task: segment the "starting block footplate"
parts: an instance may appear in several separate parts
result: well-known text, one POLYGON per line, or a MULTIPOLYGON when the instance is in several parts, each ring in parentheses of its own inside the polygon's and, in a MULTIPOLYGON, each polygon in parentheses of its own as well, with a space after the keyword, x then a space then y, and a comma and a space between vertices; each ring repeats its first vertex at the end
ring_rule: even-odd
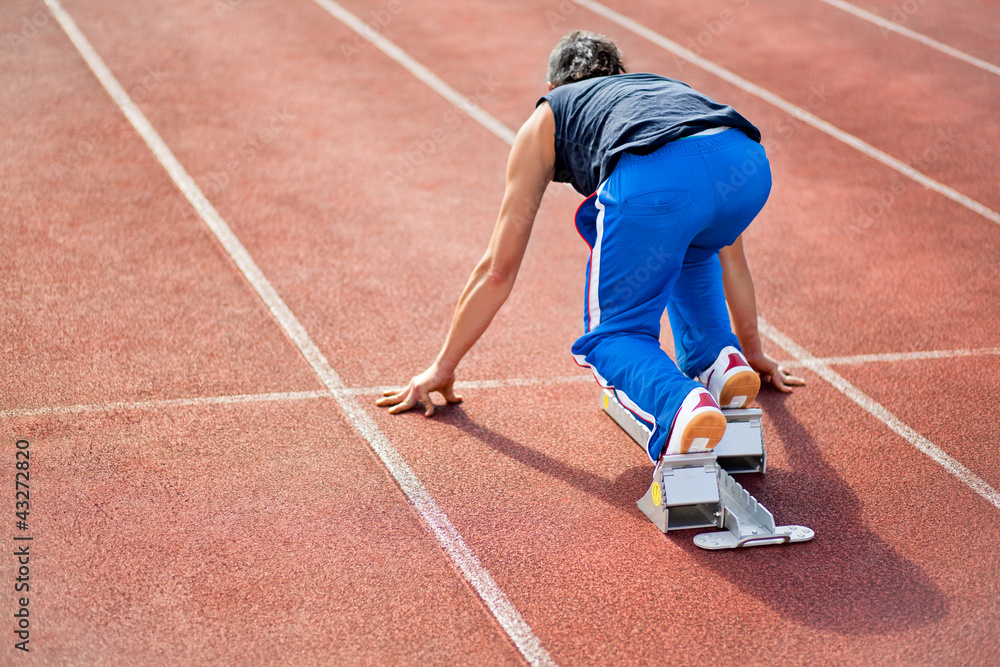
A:
MULTIPOLYGON (((719 466, 731 474, 748 473, 764 473, 766 469, 766 454, 763 443, 762 410, 755 408, 729 409, 723 411, 727 419, 726 434, 713 450, 717 457, 719 466)), ((617 400, 611 390, 604 389, 601 394, 600 403, 605 412, 645 451, 651 434, 648 428, 641 422, 617 400)))
MULTIPOLYGON (((804 525, 777 526, 772 514, 736 481, 730 474, 746 472, 764 472, 766 465, 761 425, 762 412, 758 409, 724 410, 727 415, 726 435, 713 451, 661 457, 654 469, 652 484, 637 505, 661 532, 702 528, 720 528, 717 532, 701 533, 693 539, 697 547, 711 550, 782 544, 806 541, 814 538, 814 531, 804 525)), ((619 403, 611 391, 603 390, 601 397, 601 407, 645 450, 651 431, 619 403)))

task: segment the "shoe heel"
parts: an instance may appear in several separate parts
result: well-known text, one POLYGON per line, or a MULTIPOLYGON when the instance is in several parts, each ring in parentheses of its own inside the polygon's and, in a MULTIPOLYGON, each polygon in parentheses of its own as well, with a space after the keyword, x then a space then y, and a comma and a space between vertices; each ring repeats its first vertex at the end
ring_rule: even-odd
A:
POLYGON ((691 451, 710 451, 720 442, 726 431, 727 421, 721 410, 704 410, 692 418, 681 436, 680 453, 685 454, 691 451))
POLYGON ((761 384, 759 375, 755 371, 748 369, 735 374, 725 383, 720 393, 719 400, 720 407, 724 409, 738 409, 748 407, 755 399, 760 389, 761 384))

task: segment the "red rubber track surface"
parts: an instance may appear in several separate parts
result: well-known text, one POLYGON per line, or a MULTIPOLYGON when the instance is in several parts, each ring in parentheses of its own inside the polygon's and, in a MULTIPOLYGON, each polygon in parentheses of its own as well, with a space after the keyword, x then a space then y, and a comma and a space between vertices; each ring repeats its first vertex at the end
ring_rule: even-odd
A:
MULTIPOLYGON (((847 664, 988 665, 1000 663, 1000 510, 820 375, 797 363, 808 384, 789 396, 762 392, 768 474, 740 480, 779 520, 816 529, 812 543, 726 552, 701 551, 688 531, 661 535, 636 507, 652 469, 644 454, 598 409, 596 388, 567 353, 579 330, 586 249, 571 224, 579 198, 562 186, 550 187, 513 295, 459 370, 466 400, 428 420, 415 412, 393 417, 373 406, 379 387, 401 384, 433 359, 468 273, 485 248, 503 190, 507 145, 311 0, 111 3, 74 0, 65 6, 106 64, 235 233, 365 411, 386 435, 556 664, 847 664)), ((521 664, 527 660, 245 278, 92 73, 59 25, 36 0, 9 0, 0 7, 0 174, 5 380, 0 389, 0 467, 13 490, 15 442, 31 442, 31 654, 13 648, 15 558, 0 558, 3 664, 521 664)), ((544 90, 546 57, 560 35, 578 26, 615 36, 631 68, 677 77, 744 112, 764 133, 776 182, 770 202, 745 237, 763 319, 992 488, 1000 488, 1000 445, 988 400, 1000 387, 1000 225, 577 4, 520 0, 500 3, 348 0, 341 4, 509 128, 517 129, 544 90)), ((817 0, 780 2, 614 0, 608 6, 994 210, 1000 210, 996 184, 1000 78, 817 0)), ((862 7, 997 65, 995 8, 969 0, 947 9, 940 3, 870 3, 862 7)), ((4 553, 19 545, 11 490, 0 529, 4 553)), ((768 352, 796 366, 795 352, 768 340, 768 352)))

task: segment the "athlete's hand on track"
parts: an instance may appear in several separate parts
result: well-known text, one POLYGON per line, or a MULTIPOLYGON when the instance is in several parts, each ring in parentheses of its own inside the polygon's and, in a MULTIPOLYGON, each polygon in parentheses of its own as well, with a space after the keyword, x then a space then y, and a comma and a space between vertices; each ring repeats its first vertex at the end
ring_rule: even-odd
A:
POLYGON ((456 394, 453 387, 455 379, 453 373, 448 373, 439 369, 434 365, 412 378, 407 387, 401 390, 387 390, 383 392, 383 398, 377 399, 376 404, 381 407, 393 406, 388 410, 392 415, 407 411, 416 406, 418 402, 423 404, 425 411, 425 417, 430 417, 435 412, 435 406, 430 397, 431 392, 440 393, 448 403, 458 403, 462 401, 462 397, 456 394))
POLYGON ((759 357, 746 359, 750 364, 761 376, 763 383, 770 383, 781 392, 788 393, 793 391, 792 386, 805 386, 805 379, 791 375, 789 371, 768 355, 762 353, 759 357))

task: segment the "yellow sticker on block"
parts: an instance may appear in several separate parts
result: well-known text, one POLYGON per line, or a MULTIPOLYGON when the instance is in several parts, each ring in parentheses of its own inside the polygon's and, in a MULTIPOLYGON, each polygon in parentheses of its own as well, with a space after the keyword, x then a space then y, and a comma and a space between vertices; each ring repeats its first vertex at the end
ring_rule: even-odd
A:
POLYGON ((656 482, 654 482, 651 489, 652 493, 652 499, 656 507, 660 506, 662 499, 660 485, 656 482))
POLYGON ((609 407, 609 398, 608 396, 605 392, 603 395, 603 406, 606 411, 609 407))

